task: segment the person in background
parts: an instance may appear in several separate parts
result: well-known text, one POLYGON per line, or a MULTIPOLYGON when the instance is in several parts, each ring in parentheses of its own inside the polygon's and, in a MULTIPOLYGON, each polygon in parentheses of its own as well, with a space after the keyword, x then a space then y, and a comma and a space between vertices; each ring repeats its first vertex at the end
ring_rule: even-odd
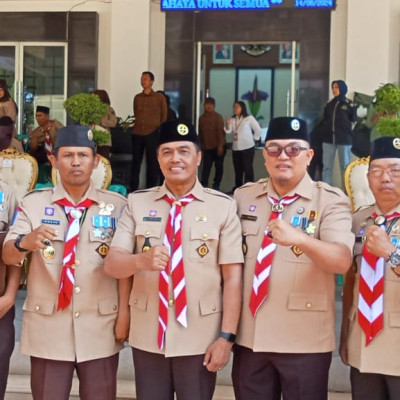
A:
POLYGON ((351 101, 346 96, 348 89, 346 83, 340 79, 332 82, 331 86, 334 98, 325 105, 323 116, 324 121, 322 145, 323 168, 322 173, 322 180, 331 185, 336 150, 338 152, 341 177, 343 179, 345 168, 350 163, 352 140, 352 123, 356 121, 356 108, 351 101))
POLYGON ((0 151, 10 147, 20 152, 23 152, 23 147, 21 142, 17 138, 13 137, 14 124, 11 118, 7 116, 2 116, 4 117, 0 117, 0 151))
POLYGON ((105 274, 103 266, 119 216, 126 202, 125 198, 116 193, 94 188, 91 178, 93 170, 100 160, 96 154, 92 131, 86 126, 71 125, 59 130, 50 160, 60 175, 60 180, 55 187, 31 192, 25 196, 18 208, 18 214, 4 241, 3 259, 6 264, 19 264, 30 251, 31 257, 21 332, 21 352, 31 357, 31 389, 34 400, 69 400, 74 369, 78 374, 80 399, 116 400, 116 378, 119 351, 128 334, 129 312, 125 304, 128 290, 124 290, 124 281, 118 281, 105 274))
POLYGON ((129 342, 133 350, 137 399, 142 400, 172 400, 175 392, 178 400, 212 400, 217 371, 222 369, 229 360, 239 318, 242 284, 242 266, 241 231, 235 202, 223 193, 202 187, 197 178, 197 169, 201 161, 201 154, 197 134, 193 126, 179 120, 163 123, 160 128, 157 155, 165 180, 163 186, 135 192, 129 196, 127 206, 119 222, 105 266, 107 272, 117 278, 133 277, 133 285, 130 297, 131 315, 131 325, 129 342))
POLYGON ((160 90, 158 90, 157 93, 159 93, 163 94, 166 100, 167 104, 167 117, 166 121, 172 121, 177 120, 177 116, 175 110, 171 108, 170 103, 170 98, 164 91, 160 90))
POLYGON ((0 117, 6 116, 10 117, 14 124, 13 136, 16 136, 15 124, 17 120, 18 109, 16 104, 12 98, 8 90, 8 86, 6 80, 0 78, 0 117))
MULTIPOLYGON (((15 344, 15 332, 14 325, 15 311, 14 304, 22 273, 22 269, 20 265, 5 265, 0 255, 0 400, 4 399, 7 384, 7 380, 9 368, 9 363, 15 344)), ((17 206, 17 202, 12 189, 7 183, 0 179, 0 249, 2 249, 3 242, 17 206)), ((0 125, 0 146, 4 146, 4 126, 0 125)), ((11 137, 13 128, 12 125, 6 134, 8 141, 11 137)))
POLYGON ((164 95, 160 93, 155 92, 152 88, 154 81, 154 74, 149 71, 142 72, 141 81, 143 91, 134 97, 133 106, 135 121, 133 128, 132 143, 132 148, 133 154, 131 180, 130 190, 135 192, 139 187, 139 179, 141 166, 144 152, 146 153, 146 182, 145 187, 148 188, 158 185, 160 178, 160 171, 157 159, 156 148, 157 144, 158 128, 161 124, 167 120, 167 103, 164 95))
POLYGON ((106 129, 110 134, 110 139, 108 143, 102 146, 97 146, 97 154, 101 155, 108 159, 110 158, 110 151, 112 144, 110 128, 116 127, 118 120, 115 111, 111 106, 110 98, 106 90, 97 89, 91 93, 98 96, 102 102, 108 105, 107 112, 107 116, 103 117, 101 120, 100 126, 106 129))
POLYGON ((225 146, 226 138, 225 140, 224 122, 222 116, 215 111, 215 99, 211 97, 205 99, 204 106, 204 112, 199 119, 199 137, 202 154, 202 168, 201 183, 204 187, 208 187, 209 177, 211 170, 213 163, 215 167, 215 174, 212 187, 216 190, 219 190, 223 174, 223 166, 226 149, 225 146))
POLYGON ((353 267, 347 272, 343 292, 343 314, 340 349, 340 354, 343 362, 351 367, 350 374, 353 400, 396 400, 400 398, 400 360, 398 356, 400 352, 399 329, 400 304, 399 300, 400 284, 400 137, 381 137, 372 142, 369 169, 367 175, 369 186, 375 198, 375 203, 361 208, 353 214, 353 231, 356 236, 353 267))
POLYGON ((29 152, 37 161, 39 165, 48 162, 49 158, 52 153, 56 140, 58 130, 64 126, 56 119, 50 119, 50 107, 38 105, 36 108, 35 118, 39 126, 28 133, 29 137, 29 152))
POLYGON ((232 154, 235 176, 235 185, 232 191, 241 186, 245 183, 254 181, 254 175, 253 164, 255 152, 255 142, 260 141, 261 129, 259 124, 253 116, 248 114, 246 106, 243 101, 235 101, 233 109, 234 113, 234 117, 226 117, 226 125, 225 130, 226 134, 232 134, 232 154))
POLYGON ((306 122, 298 118, 278 117, 270 121, 263 153, 266 168, 270 178, 262 179, 255 183, 249 183, 236 190, 234 194, 243 231, 243 247, 245 254, 243 303, 237 341, 234 351, 232 376, 236 400, 280 400, 282 395, 285 400, 327 400, 329 368, 335 343, 335 273, 345 273, 350 266, 354 236, 351 231, 350 201, 340 189, 332 187, 323 182, 313 182, 306 171, 314 152, 310 148, 306 122))

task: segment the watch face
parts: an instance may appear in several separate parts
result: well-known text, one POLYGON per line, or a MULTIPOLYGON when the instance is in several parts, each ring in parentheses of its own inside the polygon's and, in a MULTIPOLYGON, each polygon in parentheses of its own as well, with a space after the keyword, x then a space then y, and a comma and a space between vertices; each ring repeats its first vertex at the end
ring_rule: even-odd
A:
POLYGON ((397 266, 400 265, 400 249, 396 249, 389 257, 389 261, 393 266, 397 266))

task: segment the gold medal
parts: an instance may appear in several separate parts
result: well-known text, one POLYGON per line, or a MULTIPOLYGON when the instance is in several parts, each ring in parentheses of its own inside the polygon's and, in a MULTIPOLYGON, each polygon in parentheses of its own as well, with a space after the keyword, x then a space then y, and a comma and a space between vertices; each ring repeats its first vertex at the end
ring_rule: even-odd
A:
POLYGON ((54 259, 55 255, 55 250, 52 246, 48 246, 45 250, 44 248, 42 253, 44 258, 49 259, 47 260, 54 259))

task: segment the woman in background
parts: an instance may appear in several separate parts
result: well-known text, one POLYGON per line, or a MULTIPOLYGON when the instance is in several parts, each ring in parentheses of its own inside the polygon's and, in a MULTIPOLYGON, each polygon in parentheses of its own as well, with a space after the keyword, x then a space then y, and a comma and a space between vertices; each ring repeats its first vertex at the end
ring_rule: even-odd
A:
POLYGON ((17 118, 17 113, 18 113, 16 104, 12 98, 9 92, 7 83, 4 79, 0 79, 0 118, 6 116, 10 117, 14 125, 13 134, 14 138, 16 135, 15 127, 15 123, 17 118))
MULTIPOLYGON (((114 110, 110 104, 110 99, 108 94, 106 90, 97 89, 91 93, 98 96, 102 102, 108 104, 107 116, 103 117, 100 124, 103 128, 107 129, 110 133, 110 128, 116 127, 117 123, 117 117, 114 110)), ((101 146, 97 146, 97 153, 103 156, 109 160, 111 145, 112 145, 111 138, 111 133, 109 142, 105 145, 101 146)))
POLYGON ((233 109, 234 113, 234 117, 226 117, 226 123, 225 132, 228 134, 233 134, 232 153, 233 164, 235 173, 235 185, 232 191, 241 186, 245 183, 254 181, 254 174, 253 165, 255 150, 255 142, 260 140, 261 128, 259 124, 253 116, 248 114, 246 106, 243 101, 235 101, 233 109))

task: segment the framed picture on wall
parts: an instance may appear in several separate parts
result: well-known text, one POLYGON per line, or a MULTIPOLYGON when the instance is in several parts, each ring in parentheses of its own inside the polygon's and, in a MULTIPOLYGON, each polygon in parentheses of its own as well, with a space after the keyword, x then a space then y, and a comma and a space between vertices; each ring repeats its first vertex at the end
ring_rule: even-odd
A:
MULTIPOLYGON (((279 62, 282 64, 291 64, 292 60, 292 44, 291 42, 287 42, 285 43, 281 43, 279 46, 279 62)), ((299 63, 300 51, 300 45, 301 44, 297 43, 296 48, 296 63, 299 63)))
POLYGON ((236 81, 236 99, 245 102, 248 113, 253 115, 259 123, 261 127, 265 127, 269 124, 272 114, 273 83, 274 79, 274 68, 249 68, 237 68, 236 81))
POLYGON ((217 44, 213 44, 213 63, 216 64, 232 64, 233 62, 233 45, 231 44, 226 44, 221 43, 217 44))

